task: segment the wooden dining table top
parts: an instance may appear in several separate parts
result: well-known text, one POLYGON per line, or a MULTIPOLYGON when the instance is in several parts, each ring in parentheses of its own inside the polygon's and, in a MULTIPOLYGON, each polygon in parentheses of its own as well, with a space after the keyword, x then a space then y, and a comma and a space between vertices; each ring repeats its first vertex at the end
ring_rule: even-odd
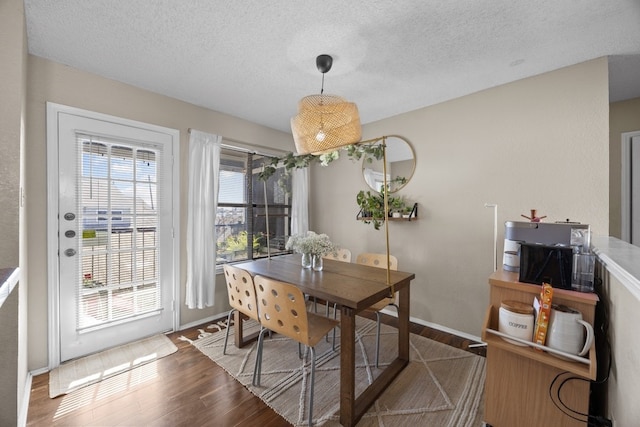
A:
POLYGON ((300 254, 290 254, 240 263, 234 266, 247 270, 253 275, 260 275, 274 279, 295 284, 306 294, 347 307, 353 308, 356 313, 389 296, 391 286, 397 291, 409 285, 410 281, 415 278, 415 274, 401 271, 390 271, 389 282, 387 284, 387 269, 328 259, 323 260, 324 268, 320 271, 316 271, 310 268, 302 268, 300 254))

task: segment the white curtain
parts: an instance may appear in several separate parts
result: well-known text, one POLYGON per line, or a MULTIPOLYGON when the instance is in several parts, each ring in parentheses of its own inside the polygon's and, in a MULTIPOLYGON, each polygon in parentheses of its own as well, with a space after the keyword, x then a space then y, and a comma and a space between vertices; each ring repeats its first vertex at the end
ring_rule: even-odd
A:
POLYGON ((309 167, 305 168, 299 168, 293 169, 292 176, 292 217, 291 234, 305 234, 309 229, 309 209, 308 205, 309 185, 309 167))
POLYGON ((220 164, 221 136, 191 130, 189 145, 189 180, 187 214, 187 235, 186 244, 187 264, 186 305, 190 308, 202 308, 214 305, 216 245, 216 234, 215 223, 219 185, 219 168, 220 164))

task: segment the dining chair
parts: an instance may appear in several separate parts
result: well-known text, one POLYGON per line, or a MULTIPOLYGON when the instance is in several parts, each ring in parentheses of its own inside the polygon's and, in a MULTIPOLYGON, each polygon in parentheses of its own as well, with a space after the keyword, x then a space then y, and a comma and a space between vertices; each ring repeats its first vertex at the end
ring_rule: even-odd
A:
POLYGON ((340 248, 334 253, 330 253, 323 257, 326 259, 330 259, 344 262, 348 262, 350 263, 352 259, 352 254, 350 250, 346 248, 340 248))
POLYGON ((223 354, 226 354, 227 345, 229 334, 231 318, 232 314, 237 311, 260 323, 254 281, 253 277, 247 271, 225 263, 223 267, 229 302, 232 308, 229 312, 223 350, 223 354))
MULTIPOLYGON (((380 325, 381 321, 381 310, 388 306, 394 306, 398 311, 397 299, 397 292, 391 297, 387 297, 364 310, 374 311, 376 315, 377 330, 376 333, 376 348, 375 367, 378 368, 379 364, 380 325)), ((356 263, 381 268, 387 268, 387 254, 371 253, 361 253, 356 258, 356 263)), ((397 270, 398 266, 398 261, 396 257, 392 255, 389 255, 389 270, 397 270)))
MULTIPOLYGON (((338 261, 350 263, 352 259, 352 254, 350 250, 346 248, 340 248, 334 253, 330 253, 323 257, 326 259, 336 260, 338 261)), ((326 301, 326 315, 329 316, 329 301, 326 301)), ((334 311, 336 308, 336 304, 334 304, 334 311)), ((336 317, 334 314, 334 318, 336 317)))
POLYGON ((292 339, 309 348, 311 353, 311 364, 309 402, 309 425, 312 425, 315 371, 315 362, 316 356, 315 347, 326 334, 338 325, 339 321, 307 311, 303 292, 295 285, 256 275, 254 279, 258 304, 259 319, 265 329, 261 330, 258 339, 258 346, 253 377, 253 386, 259 386, 260 382, 264 336, 264 331, 268 329, 292 339))

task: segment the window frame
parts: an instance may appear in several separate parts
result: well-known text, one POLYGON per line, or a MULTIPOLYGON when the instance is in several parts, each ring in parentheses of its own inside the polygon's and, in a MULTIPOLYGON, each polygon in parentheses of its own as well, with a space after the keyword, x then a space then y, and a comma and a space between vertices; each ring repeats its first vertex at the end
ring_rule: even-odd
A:
MULTIPOLYGON (((270 164, 272 159, 278 156, 254 152, 238 147, 223 145, 220 157, 231 156, 244 159, 244 202, 220 202, 220 194, 223 194, 222 181, 220 181, 216 218, 216 270, 221 272, 223 264, 231 264, 250 261, 271 256, 277 256, 292 253, 284 248, 286 240, 291 233, 292 200, 291 179, 283 165, 277 166, 277 171, 265 183, 257 177, 262 170, 262 164, 270 164), (220 217, 220 208, 239 208, 245 210, 244 230, 247 234, 246 258, 221 261, 220 243, 230 236, 220 232, 223 227, 229 227, 231 224, 221 224, 217 222, 220 217), (284 218, 284 233, 278 236, 270 229, 270 235, 268 252, 256 256, 256 248, 254 248, 254 237, 257 232, 266 232, 266 222, 263 230, 256 230, 256 223, 260 217, 266 217, 258 211, 269 209, 269 225, 279 217, 284 218), (265 205, 264 197, 256 197, 254 191, 256 182, 261 186, 266 185, 267 200, 265 205), (276 187, 279 187, 285 198, 285 203, 275 203, 276 187), (275 248, 272 240, 282 238, 282 242, 275 248), (286 179, 284 190, 279 182, 283 178, 286 179), (276 214, 272 214, 271 211, 280 211, 276 214)), ((228 166, 229 171, 239 172, 237 167, 228 166)), ((221 162, 220 171, 225 170, 225 166, 221 162)))

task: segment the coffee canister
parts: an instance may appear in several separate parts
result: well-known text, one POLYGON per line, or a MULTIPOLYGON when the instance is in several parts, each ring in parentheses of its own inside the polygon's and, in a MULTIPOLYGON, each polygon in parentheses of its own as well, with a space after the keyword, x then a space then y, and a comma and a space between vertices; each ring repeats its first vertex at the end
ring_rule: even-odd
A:
MULTIPOLYGON (((505 334, 527 341, 532 341, 534 326, 534 310, 533 306, 519 301, 509 300, 503 300, 499 312, 499 317, 498 321, 499 331, 505 334)), ((516 345, 525 346, 527 345, 502 337, 507 341, 516 345)))

